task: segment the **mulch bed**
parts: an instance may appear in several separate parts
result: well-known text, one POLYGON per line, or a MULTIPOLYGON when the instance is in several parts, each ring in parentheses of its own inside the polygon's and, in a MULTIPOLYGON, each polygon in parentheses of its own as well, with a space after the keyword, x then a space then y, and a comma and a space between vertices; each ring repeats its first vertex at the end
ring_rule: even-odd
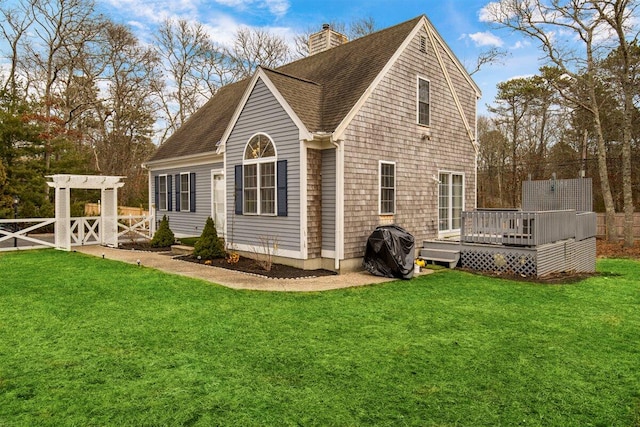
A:
POLYGON ((137 250, 149 252, 171 252, 171 246, 163 247, 152 247, 150 244, 142 242, 135 242, 133 243, 119 243, 118 249, 129 250, 137 250))
POLYGON ((616 242, 609 242, 603 239, 598 238, 596 241, 596 252, 598 258, 627 258, 640 259, 640 241, 636 241, 633 247, 627 248, 624 247, 624 241, 620 240, 616 242))
MULTIPOLYGON (((223 259, 216 259, 211 261, 211 266, 219 267, 267 277, 285 279, 327 276, 336 274, 335 272, 321 269, 317 270, 305 270, 280 264, 272 264, 271 271, 266 271, 253 259, 241 257, 237 263, 230 263, 223 259)), ((559 273, 540 278, 506 274, 499 274, 487 272, 482 272, 467 270, 473 273, 497 278, 545 284, 571 284, 599 274, 597 273, 581 273, 577 274, 565 273, 559 273)), ((622 241, 612 243, 598 238, 596 244, 597 258, 629 258, 640 259, 640 241, 631 248, 625 248, 622 241)), ((156 252, 170 252, 172 247, 152 248, 148 243, 140 242, 118 245, 123 250, 138 250, 156 252)), ((191 255, 179 257, 179 259, 190 262, 205 264, 205 260, 199 260, 191 255)))
POLYGON ((322 269, 314 270, 305 270, 285 265, 272 263, 270 271, 266 271, 256 260, 244 257, 240 257, 237 263, 231 263, 224 259, 213 259, 209 263, 204 260, 198 260, 194 255, 185 255, 177 258, 186 261, 191 262, 239 271, 269 278, 290 279, 326 276, 335 275, 336 273, 332 271, 322 269))
MULTIPOLYGON (((335 275, 333 271, 321 269, 315 270, 305 270, 285 265, 273 263, 269 272, 263 268, 253 259, 244 257, 240 257, 238 263, 230 263, 225 259, 215 259, 208 263, 204 260, 200 260, 192 255, 186 255, 175 258, 185 261, 243 272, 270 278, 289 279, 315 277, 335 275)), ((120 244, 119 248, 125 250, 136 250, 152 252, 171 252, 171 247, 152 248, 148 243, 142 242, 127 243, 120 244)))

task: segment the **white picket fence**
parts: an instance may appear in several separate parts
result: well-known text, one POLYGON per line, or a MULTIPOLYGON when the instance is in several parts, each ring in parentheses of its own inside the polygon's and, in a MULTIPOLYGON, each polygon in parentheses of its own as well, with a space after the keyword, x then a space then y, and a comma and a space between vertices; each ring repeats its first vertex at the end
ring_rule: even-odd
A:
MULTIPOLYGON (((32 249, 47 247, 56 247, 55 240, 55 234, 45 228, 51 229, 51 225, 57 221, 53 218, 29 218, 27 219, 0 219, 0 251, 32 249)), ((70 219, 70 228, 71 246, 92 245, 104 244, 104 240, 101 231, 101 217, 96 216, 76 217, 70 219)), ((118 217, 118 240, 125 242, 143 239, 150 239, 155 231, 155 218, 150 215, 126 215, 118 217)))

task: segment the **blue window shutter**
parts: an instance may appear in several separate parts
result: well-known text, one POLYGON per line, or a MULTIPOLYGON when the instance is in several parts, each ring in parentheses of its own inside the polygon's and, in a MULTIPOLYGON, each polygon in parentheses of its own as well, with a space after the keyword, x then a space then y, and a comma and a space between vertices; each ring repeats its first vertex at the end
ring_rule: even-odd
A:
POLYGON ((196 180, 195 173, 190 173, 189 177, 190 193, 190 212, 195 212, 196 210, 196 180))
POLYGON ((175 211, 180 211, 181 209, 181 199, 180 195, 181 189, 181 178, 180 174, 175 174, 175 196, 176 206, 175 211))
POLYGON ((287 197, 287 160, 278 160, 277 163, 277 210, 278 208, 277 216, 288 216, 287 197))
POLYGON ((235 214, 239 215, 243 214, 243 165, 236 165, 235 168, 235 214))
POLYGON ((171 175, 167 175, 167 209, 168 211, 172 211, 172 177, 171 175))
POLYGON ((154 178, 154 182, 155 188, 154 186, 155 194, 155 203, 156 209, 159 209, 159 176, 156 175, 154 178))

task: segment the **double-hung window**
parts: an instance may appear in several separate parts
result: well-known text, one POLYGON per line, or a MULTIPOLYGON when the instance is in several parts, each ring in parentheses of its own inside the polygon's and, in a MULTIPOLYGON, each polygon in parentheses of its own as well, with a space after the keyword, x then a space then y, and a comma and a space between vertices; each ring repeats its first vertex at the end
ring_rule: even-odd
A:
POLYGON ((380 215, 391 215, 395 214, 396 175, 396 166, 394 162, 379 161, 379 211, 380 215))
POLYGON ((461 215, 464 208, 464 177, 462 174, 450 172, 439 172, 439 232, 443 233, 460 231, 461 226, 461 215))
POLYGON ((430 126, 430 82, 427 80, 422 78, 418 78, 418 98, 417 102, 418 106, 417 110, 418 124, 426 126, 430 126))
POLYGON ((158 190, 157 188, 158 196, 158 204, 157 208, 160 210, 168 210, 167 201, 168 197, 167 196, 168 192, 167 183, 167 175, 159 175, 158 178, 158 190))
POLYGON ((180 186, 179 193, 180 199, 179 197, 180 209, 182 211, 190 211, 190 173, 180 173, 180 186))
POLYGON ((247 144, 244 155, 243 168, 243 198, 244 202, 243 209, 243 214, 276 215, 276 153, 274 144, 268 136, 264 134, 256 134, 247 144))

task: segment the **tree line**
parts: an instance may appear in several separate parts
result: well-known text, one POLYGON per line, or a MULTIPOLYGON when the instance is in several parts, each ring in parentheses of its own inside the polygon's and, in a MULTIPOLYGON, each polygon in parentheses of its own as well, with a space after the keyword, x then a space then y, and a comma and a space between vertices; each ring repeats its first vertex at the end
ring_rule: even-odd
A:
POLYGON ((499 27, 512 30, 525 36, 537 43, 546 63, 535 76, 514 79, 500 83, 494 104, 488 108, 492 117, 481 117, 478 122, 478 133, 481 150, 479 157, 479 206, 496 207, 519 206, 521 182, 530 176, 534 179, 549 178, 554 172, 559 177, 589 176, 594 178, 594 205, 596 210, 606 212, 607 238, 616 241, 615 212, 624 212, 624 239, 626 247, 633 245, 633 215, 640 193, 640 178, 639 174, 640 146, 639 110, 640 104, 640 47, 638 43, 638 3, 634 0, 501 0, 489 4, 486 9, 489 20, 499 27))
MULTIPOLYGON (((240 27, 228 47, 217 43, 201 23, 177 19, 166 19, 150 40, 140 40, 132 29, 98 13, 94 0, 19 0, 0 3, 0 26, 4 58, 7 64, 0 79, 0 217, 12 217, 14 197, 19 198, 18 215, 22 217, 45 217, 53 215, 52 199, 44 176, 57 173, 83 173, 127 176, 127 184, 119 193, 121 203, 135 206, 146 205, 148 198, 148 175, 141 165, 155 149, 154 142, 163 141, 178 128, 223 85, 251 76, 258 66, 275 67, 307 54, 305 39, 312 30, 297 36, 292 48, 283 37, 259 28, 240 27)), ((375 23, 370 17, 347 25, 338 22, 333 24, 355 37, 374 31, 375 23)), ((79 201, 92 195, 76 194, 74 200, 79 201)), ((74 207, 76 216, 83 213, 74 207)))

